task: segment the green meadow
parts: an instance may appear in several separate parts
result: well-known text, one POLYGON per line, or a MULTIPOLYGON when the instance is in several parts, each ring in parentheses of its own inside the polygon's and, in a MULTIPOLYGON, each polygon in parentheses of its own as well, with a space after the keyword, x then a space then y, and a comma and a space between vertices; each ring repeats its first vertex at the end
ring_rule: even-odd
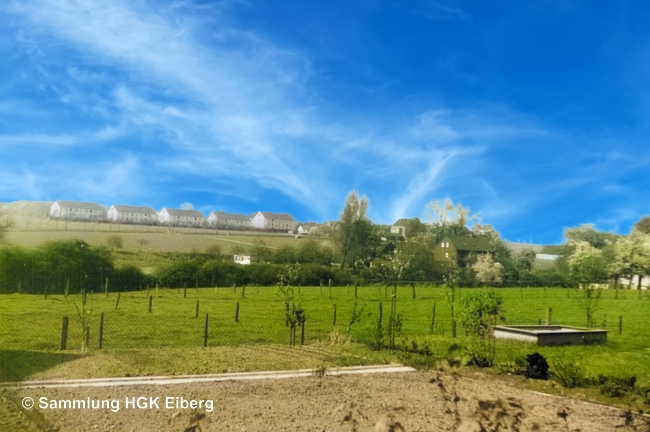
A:
MULTIPOLYGON (((227 288, 155 289, 124 293, 116 293, 93 293, 87 295, 84 314, 82 294, 49 296, 17 294, 0 296, 0 342, 3 352, 59 352, 63 317, 69 317, 67 349, 61 353, 73 356, 80 352, 83 334, 79 316, 85 316, 89 324, 89 353, 159 350, 186 348, 204 349, 207 317, 207 348, 258 345, 289 345, 290 333, 285 316, 285 300, 276 287, 246 287, 227 288), (99 336, 103 312, 102 349, 99 348, 99 336)), ((451 336, 452 322, 447 290, 441 287, 418 285, 414 287, 407 285, 396 288, 383 286, 313 287, 294 287, 293 302, 303 308, 306 316, 304 336, 305 346, 318 346, 346 341, 368 345, 377 340, 377 329, 381 308, 383 329, 387 326, 392 294, 396 296, 396 312, 401 324, 396 334, 397 351, 403 348, 407 356, 410 348, 417 347, 421 353, 426 346, 427 356, 436 361, 463 354, 472 343, 459 323, 456 339, 451 336)), ((609 330, 607 344, 554 347, 543 347, 519 342, 497 341, 495 363, 507 365, 532 352, 539 352, 549 359, 549 365, 570 363, 577 366, 586 377, 609 376, 624 377, 635 376, 640 383, 650 378, 650 297, 648 291, 604 290, 595 310, 594 321, 597 327, 609 330)), ((550 307, 552 324, 586 326, 582 291, 573 289, 547 288, 500 288, 494 290, 503 297, 506 324, 535 324, 546 321, 550 307)), ((459 298, 477 292, 481 289, 460 288, 459 298)), ((302 328, 296 330, 296 344, 301 345, 302 328)), ((456 304, 458 320, 463 313, 459 299, 456 304)))

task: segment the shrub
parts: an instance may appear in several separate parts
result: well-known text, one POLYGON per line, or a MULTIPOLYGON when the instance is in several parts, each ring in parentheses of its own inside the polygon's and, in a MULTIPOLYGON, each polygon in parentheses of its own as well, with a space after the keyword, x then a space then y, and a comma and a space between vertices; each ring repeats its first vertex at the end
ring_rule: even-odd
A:
POLYGON ((553 377, 562 385, 567 388, 573 388, 585 385, 588 381, 582 368, 572 363, 566 363, 559 361, 557 361, 552 370, 553 377))
POLYGON ((493 367, 493 360, 492 356, 483 352, 477 351, 469 351, 469 358, 468 365, 475 366, 481 368, 493 367))
POLYGON ((544 356, 538 353, 534 353, 526 356, 526 366, 524 374, 526 378, 533 379, 538 379, 547 380, 549 377, 549 366, 547 361, 544 356))
POLYGON ((526 358, 522 356, 518 356, 512 361, 507 361, 502 363, 498 363, 497 367, 501 372, 510 374, 521 375, 525 375, 528 368, 528 363, 526 358))
POLYGON ((635 391, 636 377, 632 376, 625 378, 601 376, 598 379, 600 386, 600 393, 615 397, 621 397, 628 393, 632 393, 635 391))

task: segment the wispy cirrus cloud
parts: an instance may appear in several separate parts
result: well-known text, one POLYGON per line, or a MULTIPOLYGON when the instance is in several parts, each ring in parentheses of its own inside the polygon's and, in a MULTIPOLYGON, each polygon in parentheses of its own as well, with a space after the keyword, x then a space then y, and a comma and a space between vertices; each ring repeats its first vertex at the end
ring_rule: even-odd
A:
MULTIPOLYGON (((639 156, 629 160, 630 149, 585 162, 576 149, 584 145, 584 137, 576 137, 540 117, 510 108, 508 104, 477 99, 453 104, 439 99, 389 93, 400 87, 400 77, 378 74, 393 84, 384 88, 380 78, 372 78, 373 92, 354 92, 367 98, 358 107, 344 91, 365 83, 340 84, 330 92, 326 84, 334 73, 321 64, 313 65, 310 51, 266 35, 261 27, 237 22, 237 8, 253 10, 260 5, 232 1, 208 4, 141 2, 121 0, 15 0, 0 7, 0 16, 7 24, 1 49, 10 54, 0 87, 0 160, 7 159, 0 180, 3 195, 58 198, 70 191, 72 199, 150 203, 154 194, 162 205, 191 201, 199 208, 222 207, 219 199, 238 197, 239 202, 264 210, 287 211, 286 204, 297 204, 307 218, 321 220, 335 217, 347 192, 353 188, 371 197, 371 215, 376 222, 390 223, 398 218, 420 215, 427 201, 449 197, 481 213, 487 223, 505 223, 552 205, 595 182, 606 193, 623 189, 625 176, 642 169, 639 156)), ((407 2, 410 11, 434 19, 474 19, 455 2, 437 1, 407 2)), ((472 85, 480 83, 479 67, 472 85)))

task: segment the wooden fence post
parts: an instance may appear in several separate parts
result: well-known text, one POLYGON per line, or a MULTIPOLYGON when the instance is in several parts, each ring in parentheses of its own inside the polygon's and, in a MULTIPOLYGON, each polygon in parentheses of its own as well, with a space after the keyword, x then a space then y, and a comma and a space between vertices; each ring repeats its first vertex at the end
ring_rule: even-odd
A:
POLYGON ((235 321, 235 322, 239 322, 239 318, 240 304, 238 301, 236 304, 235 321))
POLYGON ((108 297, 108 277, 106 277, 105 282, 105 296, 108 297))
POLYGON ((195 318, 198 318, 199 314, 199 300, 197 300, 195 314, 195 318))
POLYGON ((436 303, 435 301, 433 302, 432 317, 430 327, 430 333, 433 333, 434 328, 435 324, 436 312, 436 303))
POLYGON ((120 300, 121 292, 118 292, 118 296, 117 297, 115 306, 115 310, 117 310, 119 305, 120 300))
POLYGON ((333 306, 334 313, 333 316, 333 326, 336 326, 337 316, 337 307, 335 303, 333 306))
POLYGON ((208 346, 209 326, 209 316, 207 313, 205 316, 205 321, 204 340, 204 345, 202 346, 206 347, 208 346))
POLYGON ((104 312, 101 312, 100 318, 99 335, 99 341, 98 345, 99 349, 102 349, 103 347, 103 341, 104 321, 104 312))
POLYGON ((151 313, 152 311, 153 296, 149 296, 149 303, 148 312, 151 313))
POLYGON ((305 343, 305 322, 306 320, 304 316, 303 317, 301 325, 301 345, 304 345, 305 343))
POLYGON ((67 340, 68 334, 69 318, 66 316, 64 316, 62 322, 61 338, 60 343, 60 350, 63 350, 62 351, 67 349, 67 340))

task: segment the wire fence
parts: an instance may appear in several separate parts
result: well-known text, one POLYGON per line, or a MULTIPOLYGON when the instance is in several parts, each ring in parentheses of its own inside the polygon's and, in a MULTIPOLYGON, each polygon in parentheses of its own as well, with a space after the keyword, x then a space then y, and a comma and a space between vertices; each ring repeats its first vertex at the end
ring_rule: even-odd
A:
MULTIPOLYGON (((133 293, 89 296, 88 304, 94 303, 93 309, 84 307, 78 300, 62 314, 64 299, 54 298, 43 304, 36 296, 18 295, 6 298, 30 300, 24 305, 5 304, 6 308, 19 307, 25 309, 22 313, 4 313, 0 323, 0 341, 3 349, 43 350, 111 350, 176 347, 204 347, 252 344, 310 344, 341 339, 389 347, 400 339, 413 339, 465 337, 460 302, 456 314, 452 316, 449 303, 442 289, 422 288, 417 291, 405 288, 394 297, 382 288, 365 287, 357 293, 354 287, 346 287, 329 294, 327 288, 303 288, 304 297, 301 302, 285 302, 277 298, 273 289, 225 290, 192 290, 193 299, 181 290, 167 290, 159 294, 133 293), (34 309, 37 304, 42 304, 42 310, 34 309)), ((518 307, 508 307, 506 325, 558 324, 585 328, 586 322, 577 291, 570 293, 563 290, 548 290, 523 291, 508 289, 506 298, 512 305, 516 300, 518 307)), ((594 326, 609 330, 611 335, 625 334, 630 339, 649 331, 650 302, 646 293, 627 292, 627 299, 606 299, 595 315, 594 326)))

